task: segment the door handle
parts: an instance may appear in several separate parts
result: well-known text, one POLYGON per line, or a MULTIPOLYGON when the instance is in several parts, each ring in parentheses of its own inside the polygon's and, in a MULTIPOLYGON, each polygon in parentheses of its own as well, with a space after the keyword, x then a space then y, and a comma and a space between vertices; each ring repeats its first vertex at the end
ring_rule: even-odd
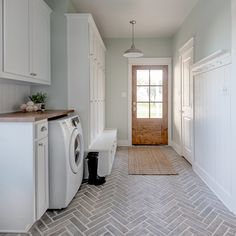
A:
POLYGON ((136 112, 136 102, 133 102, 133 112, 136 112))

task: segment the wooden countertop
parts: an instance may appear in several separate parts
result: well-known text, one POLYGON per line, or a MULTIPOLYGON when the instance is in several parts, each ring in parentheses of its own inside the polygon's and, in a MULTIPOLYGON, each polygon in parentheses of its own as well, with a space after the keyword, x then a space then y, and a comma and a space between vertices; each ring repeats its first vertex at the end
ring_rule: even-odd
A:
POLYGON ((32 112, 16 112, 0 114, 0 122, 33 122, 45 119, 51 119, 59 117, 69 115, 67 114, 72 113, 75 111, 72 109, 70 110, 47 110, 43 112, 42 111, 32 112))

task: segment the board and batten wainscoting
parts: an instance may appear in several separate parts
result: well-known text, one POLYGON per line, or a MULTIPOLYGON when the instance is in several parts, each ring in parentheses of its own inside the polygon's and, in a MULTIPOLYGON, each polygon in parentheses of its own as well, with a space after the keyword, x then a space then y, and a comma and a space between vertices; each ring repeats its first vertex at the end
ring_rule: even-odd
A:
MULTIPOLYGON (((231 87, 231 91, 235 91, 231 93, 231 99, 232 101, 236 101, 236 53, 236 0, 231 0, 231 10, 232 22, 231 26, 232 32, 232 41, 231 39, 232 47, 232 74, 231 87)), ((235 150, 236 130, 236 107, 235 105, 231 107, 231 130, 232 132, 231 137, 231 155, 235 157, 235 150)), ((233 178, 232 182, 233 190, 232 188, 234 199, 236 199, 236 175, 234 175, 233 178)), ((236 158, 233 158, 232 164, 236 169, 236 158)), ((234 203, 234 212, 236 215, 236 200, 234 203)))
POLYGON ((20 105, 26 101, 27 100, 27 96, 29 96, 30 92, 30 85, 23 84, 11 82, 11 81, 7 82, 3 80, 1 81, 0 79, 0 113, 4 113, 11 112, 15 111, 20 110, 20 105))
POLYGON ((224 203, 233 212, 232 177, 233 179, 232 162, 230 152, 230 144, 231 130, 230 126, 231 98, 230 90, 231 72, 231 54, 223 51, 217 51, 217 52, 193 65, 195 102, 194 109, 194 116, 195 120, 194 124, 195 142, 195 152, 194 150, 195 160, 193 165, 193 169, 224 203))

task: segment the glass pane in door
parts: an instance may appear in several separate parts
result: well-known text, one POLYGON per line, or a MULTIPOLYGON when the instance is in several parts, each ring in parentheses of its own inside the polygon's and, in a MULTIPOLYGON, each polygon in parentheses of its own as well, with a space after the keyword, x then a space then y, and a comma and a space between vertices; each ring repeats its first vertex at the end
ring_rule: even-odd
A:
POLYGON ((150 70, 150 85, 163 85, 163 71, 161 70, 150 70))
POLYGON ((137 102, 149 102, 149 87, 147 86, 137 86, 137 102))
POLYGON ((137 70, 137 85, 149 85, 149 70, 137 70))
POLYGON ((149 118, 149 103, 137 103, 137 118, 149 118))
POLYGON ((150 106, 150 118, 163 118, 163 104, 161 103, 151 103, 150 106))
POLYGON ((156 87, 152 86, 154 87, 150 87, 150 100, 153 102, 162 102, 163 100, 163 87, 161 86, 154 86, 156 87))

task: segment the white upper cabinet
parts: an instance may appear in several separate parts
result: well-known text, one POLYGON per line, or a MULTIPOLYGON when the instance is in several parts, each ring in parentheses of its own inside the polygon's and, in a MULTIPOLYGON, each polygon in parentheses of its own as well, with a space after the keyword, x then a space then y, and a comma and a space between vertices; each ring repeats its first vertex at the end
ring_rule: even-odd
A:
POLYGON ((31 6, 30 25, 32 35, 31 36, 32 41, 31 42, 31 55, 30 74, 36 78, 50 83, 50 10, 43 0, 35 0, 30 2, 31 6))
POLYGON ((43 0, 0 0, 0 12, 2 16, 0 19, 0 50, 2 57, 0 61, 0 78, 24 81, 33 83, 50 84, 50 17, 51 11, 50 9, 43 0))
POLYGON ((7 73, 24 76, 29 76, 29 16, 29 0, 5 0, 3 7, 3 39, 4 37, 3 44, 4 44, 3 51, 4 58, 3 63, 3 71, 7 73))

